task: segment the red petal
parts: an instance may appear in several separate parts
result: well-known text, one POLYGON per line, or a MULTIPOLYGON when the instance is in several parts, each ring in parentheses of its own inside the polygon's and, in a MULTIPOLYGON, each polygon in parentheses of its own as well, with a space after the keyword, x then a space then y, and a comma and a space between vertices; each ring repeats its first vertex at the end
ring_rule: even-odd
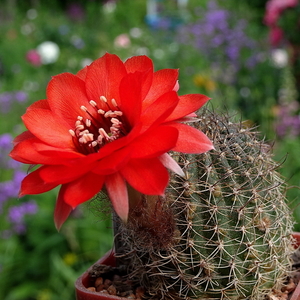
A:
POLYGON ((129 73, 140 72, 140 76, 143 76, 143 81, 141 94, 141 98, 144 99, 149 91, 150 88, 152 83, 153 77, 153 64, 151 59, 146 56, 134 56, 130 58, 124 63, 128 74, 129 73))
POLYGON ((75 180, 79 178, 90 171, 94 166, 93 164, 85 164, 83 160, 77 159, 75 161, 73 166, 56 165, 52 166, 46 166, 46 168, 42 170, 40 175, 44 181, 49 182, 49 183, 54 182, 54 183, 58 181, 59 183, 64 184, 75 180), (75 165, 76 161, 77 162, 79 163, 75 165))
POLYGON ((204 95, 198 94, 191 94, 187 95, 179 96, 179 100, 178 104, 175 109, 169 117, 168 117, 166 121, 170 121, 183 118, 183 117, 187 116, 196 111, 204 105, 210 98, 204 95))
POLYGON ((179 99, 176 93, 177 92, 172 91, 166 93, 160 97, 154 102, 150 105, 142 112, 141 121, 146 128, 154 124, 158 124, 164 122, 169 116, 178 104, 179 99))
POLYGON ((12 158, 23 163, 30 164, 47 164, 54 165, 63 164, 68 165, 68 160, 73 159, 71 160, 85 156, 81 154, 73 151, 63 151, 54 147, 48 146, 50 145, 45 144, 33 136, 33 137, 27 139, 15 145, 15 146, 11 152, 10 155, 12 158))
POLYGON ((27 131, 24 132, 20 134, 13 140, 13 144, 15 145, 23 141, 28 139, 35 138, 33 134, 31 132, 27 131))
POLYGON ((138 191, 144 194, 153 195, 163 195, 169 180, 169 176, 168 172, 161 162, 156 158, 151 158, 149 159, 135 159, 130 161, 121 171, 121 173, 131 186, 138 191))
POLYGON ((60 148, 74 148, 72 137, 68 131, 69 129, 66 123, 58 117, 48 110, 42 109, 32 109, 26 111, 22 118, 28 130, 39 139, 47 144, 60 148))
POLYGON ((39 100, 35 102, 30 105, 27 109, 27 110, 39 108, 44 109, 50 110, 50 108, 49 104, 47 100, 39 100))
POLYGON ((54 222, 57 230, 59 231, 64 222, 65 222, 72 211, 73 210, 71 206, 65 203, 64 199, 63 198, 65 190, 65 186, 63 185, 61 188, 57 199, 55 208, 54 213, 54 222))
POLYGON ((133 73, 137 71, 140 72, 146 72, 150 70, 153 74, 153 63, 151 59, 149 57, 145 56, 134 56, 126 60, 124 64, 127 71, 127 73, 133 73))
POLYGON ((123 167, 127 164, 128 161, 131 157, 132 150, 130 147, 126 147, 119 150, 113 152, 109 155, 100 160, 95 163, 95 166, 92 171, 93 172, 100 175, 108 175, 117 172, 123 167))
POLYGON ((40 168, 32 172, 26 176, 23 180, 21 184, 20 196, 26 195, 30 195, 43 193, 48 191, 54 188, 60 184, 57 182, 48 183, 43 180, 40 175, 41 171, 46 167, 40 167, 40 168))
POLYGON ((178 78, 178 70, 172 69, 164 69, 157 71, 154 73, 153 82, 149 92, 146 97, 146 98, 143 103, 143 108, 145 108, 155 101, 158 98, 164 94, 173 90, 178 78))
POLYGON ((149 130, 139 137, 134 140, 130 145, 131 153, 132 158, 144 158, 155 157, 159 156, 175 147, 177 140, 178 136, 178 132, 175 128, 167 126, 159 126, 149 130))
POLYGON ((142 94, 143 76, 139 73, 131 73, 125 76, 122 81, 120 85, 120 101, 119 105, 123 113, 123 117, 126 118, 127 122, 129 123, 131 128, 139 121, 141 112, 142 102, 142 94))
POLYGON ((172 150, 174 151, 186 153, 203 153, 208 151, 214 148, 212 143, 206 135, 202 132, 198 130, 197 129, 187 125, 179 123, 172 123, 172 127, 177 128, 179 131, 179 135, 176 147, 175 146, 172 150))
POLYGON ((122 79, 127 73, 125 67, 123 63, 118 56, 107 53, 102 57, 94 61, 91 65, 87 67, 86 82, 86 88, 89 99, 100 103, 99 98, 101 96, 105 96, 109 101, 114 98, 118 101, 119 97, 119 86, 122 79))
POLYGON ((89 200, 99 192, 100 192, 104 182, 104 177, 96 175, 92 173, 88 173, 76 180, 64 185, 65 189, 64 190, 63 198, 65 202, 69 205, 74 208, 80 204, 89 200))
POLYGON ((117 215, 125 222, 127 221, 129 210, 129 204, 127 188, 124 178, 118 173, 117 173, 107 176, 106 175, 105 183, 108 193, 110 199, 114 209, 117 215))
POLYGON ((69 125, 69 129, 73 129, 78 116, 88 117, 80 108, 82 106, 90 107, 88 101, 93 99, 88 99, 85 90, 85 83, 75 75, 68 73, 64 73, 53 77, 48 85, 47 90, 47 96, 49 105, 54 114, 58 116, 63 121, 69 125))
POLYGON ((166 153, 159 157, 159 159, 164 166, 170 170, 183 177, 185 177, 185 175, 183 171, 176 161, 168 154, 166 153))
POLYGON ((85 66, 84 68, 77 72, 76 76, 80 78, 81 80, 85 81, 87 72, 88 66, 85 66))

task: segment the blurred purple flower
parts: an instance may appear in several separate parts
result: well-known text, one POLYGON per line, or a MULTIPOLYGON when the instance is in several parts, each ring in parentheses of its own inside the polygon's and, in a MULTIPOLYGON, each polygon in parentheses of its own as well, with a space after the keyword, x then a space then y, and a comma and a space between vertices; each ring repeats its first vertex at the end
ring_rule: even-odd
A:
MULTIPOLYGON (((220 70, 225 70, 229 65, 231 69, 233 69, 235 74, 243 67, 253 68, 258 62, 258 54, 256 49, 259 49, 257 42, 246 35, 245 32, 248 25, 247 21, 243 19, 238 19, 232 12, 218 6, 215 1, 209 1, 207 5, 207 9, 197 9, 196 12, 199 18, 195 23, 188 24, 179 28, 177 38, 179 43, 190 45, 199 50, 208 60, 217 62, 220 70)), ((225 78, 223 71, 220 79, 225 78)), ((235 76, 231 77, 234 81, 235 76)))
POLYGON ((27 101, 28 97, 27 93, 26 93, 22 91, 16 91, 14 92, 5 92, 1 94, 0 95, 0 113, 8 113, 11 109, 13 103, 16 102, 22 103, 27 101))
POLYGON ((0 182, 0 210, 1 212, 1 207, 3 203, 7 201, 10 198, 17 198, 20 188, 21 182, 27 174, 24 171, 20 170, 15 170, 13 177, 11 180, 0 182))
POLYGON ((71 19, 75 21, 79 21, 83 20, 85 16, 85 12, 83 7, 78 3, 72 3, 68 6, 67 10, 67 14, 71 19))
POLYGON ((277 113, 277 122, 275 123, 275 127, 277 134, 280 138, 289 137, 296 137, 300 135, 300 116, 297 112, 299 108, 299 104, 295 101, 288 104, 280 106, 277 113))
POLYGON ((85 44, 84 40, 81 38, 77 36, 72 36, 71 38, 71 42, 75 48, 80 49, 84 48, 85 44))
POLYGON ((26 230, 25 219, 26 215, 32 215, 36 214, 38 210, 38 206, 34 200, 33 200, 26 202, 19 205, 10 207, 8 213, 8 220, 11 224, 15 233, 20 234, 24 233, 26 230))

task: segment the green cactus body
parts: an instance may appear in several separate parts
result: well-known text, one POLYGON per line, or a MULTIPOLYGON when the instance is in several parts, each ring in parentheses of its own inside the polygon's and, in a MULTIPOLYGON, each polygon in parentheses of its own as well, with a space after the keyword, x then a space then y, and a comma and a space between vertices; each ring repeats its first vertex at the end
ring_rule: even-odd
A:
POLYGON ((152 213, 147 213, 147 196, 144 197, 143 206, 138 213, 133 212, 127 225, 121 225, 121 236, 127 253, 123 256, 131 262, 130 276, 142 282, 153 299, 263 299, 273 288, 282 284, 290 268, 291 236, 293 223, 291 214, 285 202, 284 192, 285 184, 276 171, 277 165, 273 160, 265 144, 257 139, 256 133, 251 129, 244 127, 242 123, 232 123, 225 117, 207 112, 200 116, 199 126, 213 141, 215 150, 199 155, 179 155, 175 157, 186 173, 186 179, 175 175, 171 181, 165 199, 160 199, 156 207, 151 209, 152 213))

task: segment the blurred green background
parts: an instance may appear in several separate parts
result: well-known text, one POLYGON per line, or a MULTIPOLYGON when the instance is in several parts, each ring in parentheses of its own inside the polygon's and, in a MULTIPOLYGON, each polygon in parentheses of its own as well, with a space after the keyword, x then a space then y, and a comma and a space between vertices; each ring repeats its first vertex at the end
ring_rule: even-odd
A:
POLYGON ((12 161, 7 156, 12 147, 12 139, 25 129, 20 118, 27 106, 37 100, 45 98, 45 89, 52 75, 64 72, 76 72, 106 52, 114 53, 125 59, 134 55, 148 55, 154 62, 156 70, 164 68, 180 68, 180 94, 193 93, 204 93, 212 98, 208 106, 237 116, 251 125, 257 125, 262 137, 273 147, 274 157, 282 164, 280 171, 285 177, 289 186, 287 190, 287 200, 296 218, 295 231, 300 229, 299 189, 300 173, 300 119, 299 112, 300 36, 287 34, 299 30, 299 5, 279 11, 280 19, 277 24, 266 25, 266 0, 227 1, 195 0, 136 0, 102 1, 92 0, 82 1, 2 0, 0 4, 0 224, 0 300, 74 300, 74 280, 111 247, 113 243, 110 215, 104 213, 105 205, 93 201, 76 209, 58 233, 54 227, 53 212, 57 190, 42 195, 28 196, 18 199, 19 183, 26 174, 28 167, 12 161), (272 41, 272 34, 276 34, 280 25, 280 40, 272 41))

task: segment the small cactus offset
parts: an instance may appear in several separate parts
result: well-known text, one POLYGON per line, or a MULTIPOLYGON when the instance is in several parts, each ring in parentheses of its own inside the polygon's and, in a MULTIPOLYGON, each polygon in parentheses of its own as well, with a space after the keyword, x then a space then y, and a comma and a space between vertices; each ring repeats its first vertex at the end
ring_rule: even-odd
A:
POLYGON ((278 164, 273 161, 269 150, 265 143, 259 140, 254 129, 244 127, 242 122, 231 123, 228 117, 206 111, 200 117, 200 121, 195 126, 200 128, 213 141, 215 149, 200 155, 173 155, 186 173, 186 178, 173 176, 164 199, 157 197, 156 207, 149 207, 146 196, 142 196, 141 205, 131 213, 127 224, 120 224, 118 240, 122 239, 122 249, 116 249, 118 255, 123 264, 130 259, 129 277, 140 282, 147 290, 150 298, 157 299, 263 299, 273 288, 282 284, 290 269, 290 254, 292 250, 292 234, 293 221, 284 196, 285 183, 276 171, 278 164))

